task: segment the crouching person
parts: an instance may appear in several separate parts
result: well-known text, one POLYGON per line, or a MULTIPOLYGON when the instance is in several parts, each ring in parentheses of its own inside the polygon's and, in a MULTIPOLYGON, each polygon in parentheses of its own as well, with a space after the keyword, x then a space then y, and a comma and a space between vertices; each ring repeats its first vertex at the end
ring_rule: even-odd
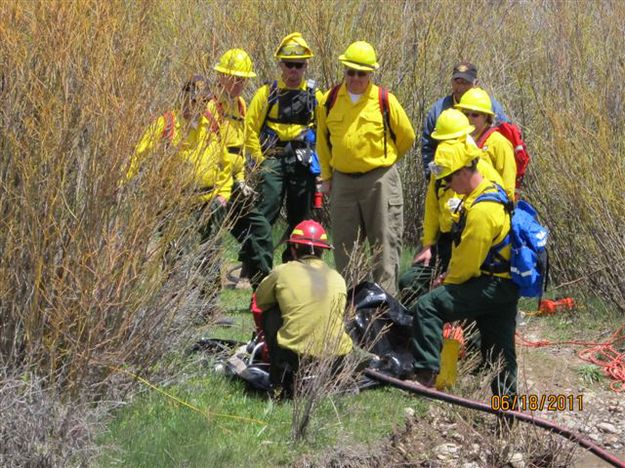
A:
POLYGON ((452 229, 453 234, 451 259, 446 274, 441 275, 437 281, 441 285, 420 298, 412 310, 415 317, 413 324, 412 348, 415 359, 414 365, 417 381, 431 387, 439 370, 443 323, 474 318, 481 335, 481 352, 486 362, 494 363, 502 357, 504 367, 491 384, 492 393, 500 395, 515 394, 517 369, 514 339, 518 291, 510 276, 510 242, 505 242, 510 230, 510 216, 502 204, 479 199, 483 194, 497 192, 497 186, 481 175, 477 168, 479 153, 464 141, 441 142, 436 151, 432 172, 435 178, 442 181, 455 192, 463 197, 460 218, 452 229))
POLYGON ((338 272, 327 265, 322 258, 323 251, 333 247, 328 243, 326 232, 320 224, 307 219, 296 226, 288 239, 293 260, 275 267, 267 277, 261 282, 256 291, 256 304, 262 311, 262 324, 269 350, 270 364, 270 379, 274 389, 282 389, 285 396, 293 395, 293 382, 302 358, 329 359, 335 373, 340 370, 343 359, 352 349, 352 342, 344 327, 344 315, 347 294, 345 281, 338 272))

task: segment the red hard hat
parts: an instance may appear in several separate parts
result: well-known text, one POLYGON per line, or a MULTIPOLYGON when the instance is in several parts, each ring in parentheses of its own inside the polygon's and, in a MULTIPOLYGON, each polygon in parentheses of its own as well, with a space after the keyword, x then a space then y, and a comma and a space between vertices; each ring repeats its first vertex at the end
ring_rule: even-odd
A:
POLYGON ((328 242, 327 235, 323 227, 318 222, 311 220, 306 220, 301 222, 294 228, 288 241, 290 243, 295 244, 299 244, 328 249, 333 248, 328 242))

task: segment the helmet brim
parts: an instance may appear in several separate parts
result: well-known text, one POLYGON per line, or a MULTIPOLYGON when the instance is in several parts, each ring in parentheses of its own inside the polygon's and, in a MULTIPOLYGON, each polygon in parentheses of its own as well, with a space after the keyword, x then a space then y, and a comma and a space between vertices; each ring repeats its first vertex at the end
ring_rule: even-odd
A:
POLYGON ((224 67, 218 64, 212 68, 216 71, 228 75, 246 78, 252 78, 257 76, 255 72, 251 71, 244 71, 234 70, 224 67))
POLYGON ((431 135, 433 139, 440 140, 447 140, 461 137, 472 133, 475 129, 474 125, 470 125, 470 126, 463 130, 458 131, 453 133, 442 133, 435 130, 431 135))
POLYGON ((454 108, 459 109, 471 110, 493 116, 496 114, 491 110, 488 110, 484 108, 467 104, 466 104, 459 103, 454 106, 454 108))
POLYGON ((344 65, 349 68, 362 71, 368 71, 370 72, 375 71, 379 68, 379 64, 376 62, 372 64, 365 64, 351 61, 344 56, 344 55, 339 56, 339 61, 344 65))
POLYGON ((288 243, 292 244, 296 244, 309 246, 321 248, 329 250, 331 250, 334 248, 331 244, 327 244, 319 241, 313 241, 305 239, 290 239, 289 238, 288 243))

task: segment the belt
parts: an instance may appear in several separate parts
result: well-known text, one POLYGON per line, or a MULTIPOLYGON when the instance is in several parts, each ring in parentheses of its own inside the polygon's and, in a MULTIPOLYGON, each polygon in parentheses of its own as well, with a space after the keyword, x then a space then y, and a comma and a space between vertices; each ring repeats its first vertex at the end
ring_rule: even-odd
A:
POLYGON ((372 171, 364 172, 354 172, 348 173, 335 170, 334 172, 336 172, 342 175, 344 175, 353 178, 357 178, 361 177, 370 173, 372 171))
POLYGON ((227 152, 231 154, 241 155, 242 153, 242 147, 240 146, 228 146, 227 148, 227 152))

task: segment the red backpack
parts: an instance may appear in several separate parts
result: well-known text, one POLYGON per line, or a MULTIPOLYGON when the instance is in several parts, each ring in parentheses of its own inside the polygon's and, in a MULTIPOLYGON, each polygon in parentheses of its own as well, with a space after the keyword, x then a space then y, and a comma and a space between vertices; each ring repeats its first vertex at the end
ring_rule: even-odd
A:
POLYGON ((531 158, 530 154, 528 153, 526 145, 522 137, 522 133, 519 127, 512 123, 503 122, 496 126, 489 129, 480 137, 476 143, 478 147, 482 148, 490 135, 496 131, 503 135, 506 139, 510 141, 513 147, 514 151, 515 160, 517 168, 516 179, 516 187, 517 189, 521 188, 523 179, 531 158))

